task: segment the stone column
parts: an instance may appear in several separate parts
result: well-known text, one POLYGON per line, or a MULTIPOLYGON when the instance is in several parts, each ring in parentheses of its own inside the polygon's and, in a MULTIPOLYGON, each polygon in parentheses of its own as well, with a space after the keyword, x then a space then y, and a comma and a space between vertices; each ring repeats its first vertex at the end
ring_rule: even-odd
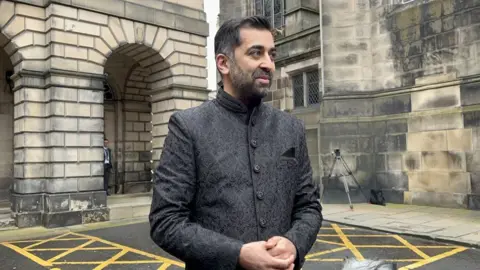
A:
POLYGON ((15 105, 15 184, 12 196, 12 208, 18 227, 42 225, 46 227, 54 227, 108 220, 108 211, 106 207, 106 196, 103 190, 103 93, 102 78, 91 74, 73 74, 66 71, 52 71, 44 78, 20 74, 16 80, 15 105))

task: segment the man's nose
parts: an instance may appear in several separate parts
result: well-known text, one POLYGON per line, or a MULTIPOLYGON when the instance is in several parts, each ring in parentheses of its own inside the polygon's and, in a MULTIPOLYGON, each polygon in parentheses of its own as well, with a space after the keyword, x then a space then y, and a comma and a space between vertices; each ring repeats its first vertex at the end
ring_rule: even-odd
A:
POLYGON ((265 58, 262 62, 260 67, 265 71, 272 72, 276 71, 275 70, 275 64, 273 60, 272 60, 270 56, 266 57, 265 58))

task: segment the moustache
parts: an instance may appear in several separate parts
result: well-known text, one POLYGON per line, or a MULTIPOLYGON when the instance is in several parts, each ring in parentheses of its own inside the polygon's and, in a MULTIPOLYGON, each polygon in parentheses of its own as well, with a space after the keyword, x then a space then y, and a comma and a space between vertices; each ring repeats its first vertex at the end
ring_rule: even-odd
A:
POLYGON ((272 74, 273 73, 262 70, 256 70, 253 74, 253 78, 256 79, 262 77, 268 77, 269 80, 271 80, 272 76, 272 74))

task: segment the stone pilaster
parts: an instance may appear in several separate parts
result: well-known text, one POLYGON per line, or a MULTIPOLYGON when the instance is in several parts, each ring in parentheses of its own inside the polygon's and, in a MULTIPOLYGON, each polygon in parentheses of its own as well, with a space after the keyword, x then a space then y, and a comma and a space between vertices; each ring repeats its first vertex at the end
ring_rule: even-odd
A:
POLYGON ((45 78, 22 74, 18 75, 15 94, 15 182, 12 197, 12 208, 18 227, 26 227, 40 225, 47 227, 54 227, 85 223, 108 220, 108 210, 106 206, 106 195, 103 188, 103 90, 101 79, 90 74, 82 75, 58 71, 49 73, 45 78))
POLYGON ((156 168, 160 159, 161 153, 165 139, 168 133, 168 123, 171 116, 174 112, 198 106, 208 99, 208 91, 205 86, 192 87, 192 85, 171 89, 158 90, 152 94, 152 164, 153 162, 152 171, 156 168))

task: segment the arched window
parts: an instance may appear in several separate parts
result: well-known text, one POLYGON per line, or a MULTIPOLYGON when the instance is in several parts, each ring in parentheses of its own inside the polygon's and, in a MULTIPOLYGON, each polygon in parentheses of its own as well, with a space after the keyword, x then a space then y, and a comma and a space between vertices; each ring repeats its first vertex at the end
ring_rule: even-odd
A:
POLYGON ((284 24, 284 0, 255 0, 255 15, 262 15, 268 18, 274 28, 281 28, 284 24))

